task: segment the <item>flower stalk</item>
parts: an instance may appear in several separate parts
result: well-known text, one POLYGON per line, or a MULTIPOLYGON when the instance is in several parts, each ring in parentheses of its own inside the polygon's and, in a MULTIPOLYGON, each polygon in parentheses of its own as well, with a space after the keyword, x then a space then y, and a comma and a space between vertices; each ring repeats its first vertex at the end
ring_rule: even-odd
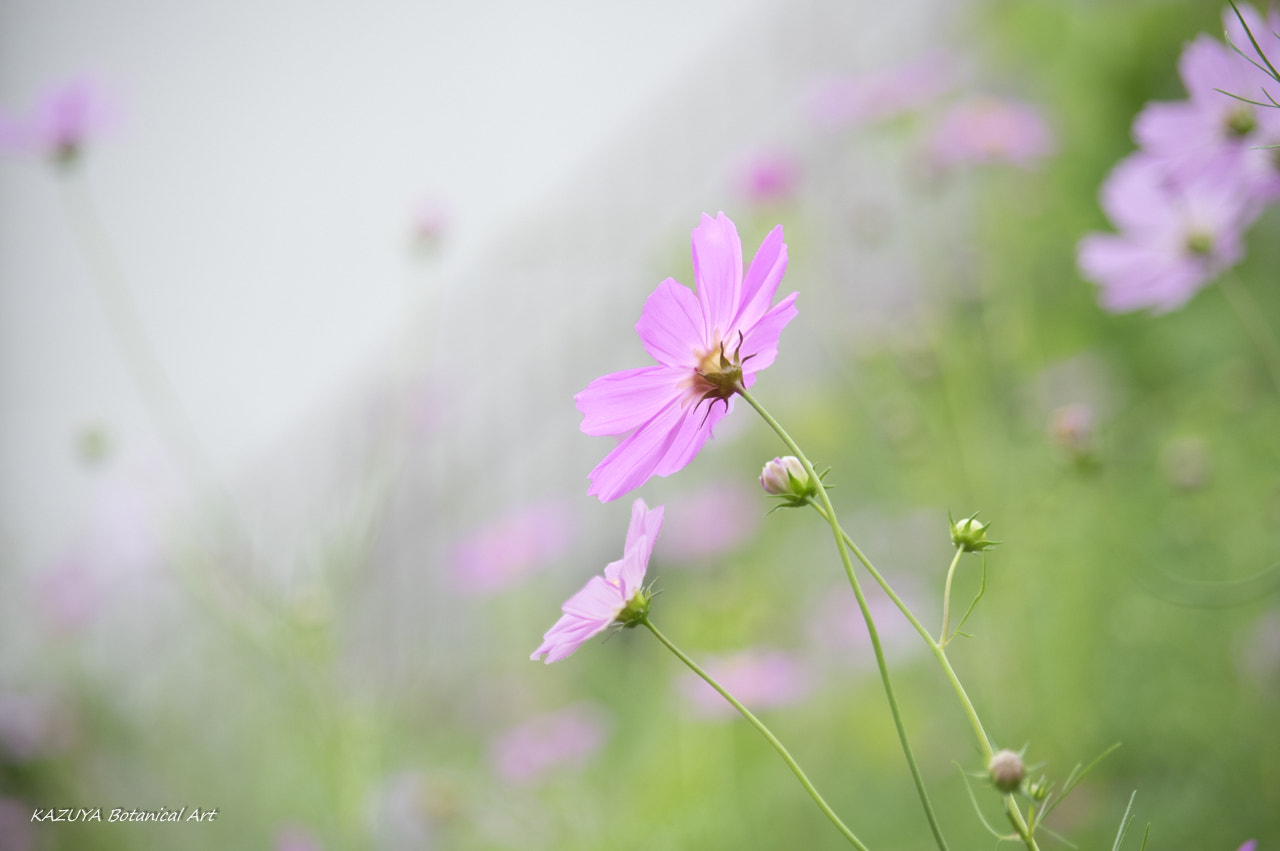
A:
POLYGON ((720 684, 674 644, 650 621, 646 614, 638 618, 637 623, 647 628, 674 655, 714 689, 766 738, 792 771, 811 798, 851 845, 863 851, 869 850, 843 822, 827 803, 790 753, 765 724, 761 721, 720 684))
POLYGON ((830 526, 847 576, 866 624, 882 682, 903 752, 936 843, 940 851, 947 851, 947 845, 928 796, 923 779, 909 742, 889 674, 888 667, 870 609, 856 576, 849 555, 849 548, 857 550, 840 526, 827 491, 811 462, 787 432, 745 388, 739 386, 738 393, 771 427, 800 461, 811 482, 816 484, 816 494, 822 505, 810 500, 830 526))
MULTIPOLYGON (((925 642, 941 668, 959 700, 981 749, 984 764, 989 763, 995 752, 976 709, 949 660, 945 648, 945 643, 936 640, 847 533, 842 528, 840 533, 851 550, 886 594, 902 613, 925 642)), ((1032 828, 1028 825, 1020 810, 1013 794, 1008 794, 1003 797, 1006 813, 1021 840, 1029 851, 1039 851, 1032 828)), ((832 517, 817 503, 812 505, 825 520, 832 517)), ((953 569, 962 550, 957 548, 957 554, 952 563, 953 569)))

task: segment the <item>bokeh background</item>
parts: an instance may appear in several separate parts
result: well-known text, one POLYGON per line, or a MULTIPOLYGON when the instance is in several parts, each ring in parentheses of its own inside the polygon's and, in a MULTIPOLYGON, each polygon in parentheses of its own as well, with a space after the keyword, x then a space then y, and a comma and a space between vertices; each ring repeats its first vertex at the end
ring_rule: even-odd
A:
MULTIPOLYGON (((1183 98, 1176 58, 1197 32, 1222 32, 1217 2, 748 2, 380 4, 69 2, 0 3, 0 112, 16 122, 56 86, 77 80, 103 108, 73 169, 11 151, 0 173, 0 849, 313 849, 835 848, 844 845, 758 734, 700 691, 650 635, 628 631, 549 667, 528 660, 564 599, 621 552, 631 498, 603 506, 586 494, 586 475, 612 443, 580 434, 571 396, 598 375, 648 362, 631 328, 649 291, 668 275, 692 286, 688 235, 703 211, 735 219, 748 255, 775 223, 784 224, 800 311, 755 391, 835 482, 835 504, 856 540, 932 625, 950 556, 947 512, 993 521, 986 594, 950 652, 992 735, 1056 780, 1121 741, 1048 822, 1082 849, 1110 847, 1129 799, 1154 848, 1227 849, 1280 838, 1280 602, 1272 579, 1280 551, 1280 400, 1256 347, 1216 286, 1169 315, 1108 315, 1075 267, 1077 240, 1107 226, 1096 191, 1113 164, 1133 150, 1129 123, 1148 100, 1183 98), (1010 116, 967 157, 945 116, 975 100, 1010 116), (106 824, 110 810, 219 809, 214 823, 106 824), (103 808, 103 824, 30 824, 34 808, 103 808)), ((638 493, 668 513, 649 573, 659 579, 654 622, 761 711, 847 822, 873 848, 932 848, 853 603, 825 528, 814 514, 770 510, 756 476, 783 446, 743 405, 689 468, 638 493)), ((890 605, 873 595, 912 739, 953 848, 990 848, 964 776, 982 767, 965 720, 936 666, 890 605)), ((1253 225, 1237 275, 1270 325, 1280 328, 1280 220, 1272 210, 1253 225)), ((957 597, 976 591, 983 561, 962 561, 957 597)), ((998 825, 995 794, 971 780, 979 808, 998 825)))

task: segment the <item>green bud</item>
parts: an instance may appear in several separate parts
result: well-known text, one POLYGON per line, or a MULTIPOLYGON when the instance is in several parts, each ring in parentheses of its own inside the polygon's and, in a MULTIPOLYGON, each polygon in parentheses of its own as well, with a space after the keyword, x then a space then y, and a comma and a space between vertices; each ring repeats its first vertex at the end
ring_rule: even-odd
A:
POLYGON ((987 539, 987 532, 989 525, 976 520, 976 512, 975 515, 957 521, 951 520, 951 537, 955 546, 967 552, 979 552, 1001 543, 987 539))
POLYGON ((1025 775, 1025 768, 1020 754, 1011 750, 1004 749, 995 753, 988 764, 988 770, 991 781, 1000 792, 1008 794, 1017 791, 1020 787, 1025 775))

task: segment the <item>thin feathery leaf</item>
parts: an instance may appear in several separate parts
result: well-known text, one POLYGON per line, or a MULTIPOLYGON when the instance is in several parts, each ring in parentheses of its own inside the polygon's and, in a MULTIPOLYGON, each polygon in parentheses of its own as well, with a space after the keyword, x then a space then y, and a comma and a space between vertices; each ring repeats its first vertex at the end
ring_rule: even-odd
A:
POLYGON ((1142 844, 1140 847, 1139 851, 1145 851, 1148 841, 1150 833, 1152 823, 1148 822, 1144 835, 1142 844))
POLYGON ((1136 788, 1130 798, 1122 819, 1115 841, 1113 845, 1112 851, 1120 851, 1123 842, 1133 817, 1132 810, 1133 804, 1136 797, 1136 788))
POLYGON ((1265 103, 1247 98, 1219 88, 1214 87, 1214 90, 1229 97, 1245 103, 1265 108, 1270 108, 1273 106, 1279 106, 1265 89, 1261 90, 1271 103, 1265 103))
MULTIPOLYGON (((973 612, 985 591, 986 577, 987 573, 985 551, 982 560, 982 571, 980 587, 973 600, 963 616, 957 625, 951 636, 947 638, 944 644, 949 642, 956 634, 962 634, 960 630, 973 612)), ((968 637, 972 637, 970 634, 964 633, 968 637)))
MULTIPOLYGON (((1266 65, 1266 66, 1274 80, 1280 81, 1280 74, 1272 65, 1261 48, 1239 9, 1233 0, 1229 0, 1231 6, 1235 14, 1256 52, 1266 65)), ((1227 42, 1230 43, 1229 37, 1227 42)))
POLYGON ((1121 746, 1122 742, 1116 742, 1100 754, 1083 769, 1079 763, 1072 769, 1064 783, 1062 790, 1052 805, 1047 805, 1042 816, 1042 820, 1082 781, 1084 777, 1104 759, 1121 746))
POLYGON ((1079 847, 1065 837, 1053 830, 1040 824, 1039 830, 1046 832, 1061 843, 1072 849, 1075 851, 1079 851, 1079 847))
POLYGON ((986 819, 981 810, 974 794, 966 772, 959 764, 952 762, 960 772, 976 815, 981 823, 991 835, 1001 842, 1010 840, 1010 836, 1002 834, 994 829, 986 819))

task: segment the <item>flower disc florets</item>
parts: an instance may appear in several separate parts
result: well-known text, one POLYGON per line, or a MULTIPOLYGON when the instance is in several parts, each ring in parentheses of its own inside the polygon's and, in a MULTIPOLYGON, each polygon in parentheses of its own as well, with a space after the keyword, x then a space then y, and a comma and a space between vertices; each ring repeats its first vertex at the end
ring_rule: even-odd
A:
POLYGON ((737 343, 732 355, 727 354, 724 342, 719 343, 718 350, 712 350, 702 357, 695 371, 698 378, 697 389, 702 390, 699 402, 710 400, 726 401, 743 388, 743 361, 751 359, 751 355, 744 359, 740 357, 743 336, 740 331, 737 343))
POLYGON ((989 525, 976 520, 976 512, 975 515, 957 521, 951 520, 951 537, 954 545, 966 552, 979 552, 996 545, 1001 542, 988 540, 987 533, 989 525))

